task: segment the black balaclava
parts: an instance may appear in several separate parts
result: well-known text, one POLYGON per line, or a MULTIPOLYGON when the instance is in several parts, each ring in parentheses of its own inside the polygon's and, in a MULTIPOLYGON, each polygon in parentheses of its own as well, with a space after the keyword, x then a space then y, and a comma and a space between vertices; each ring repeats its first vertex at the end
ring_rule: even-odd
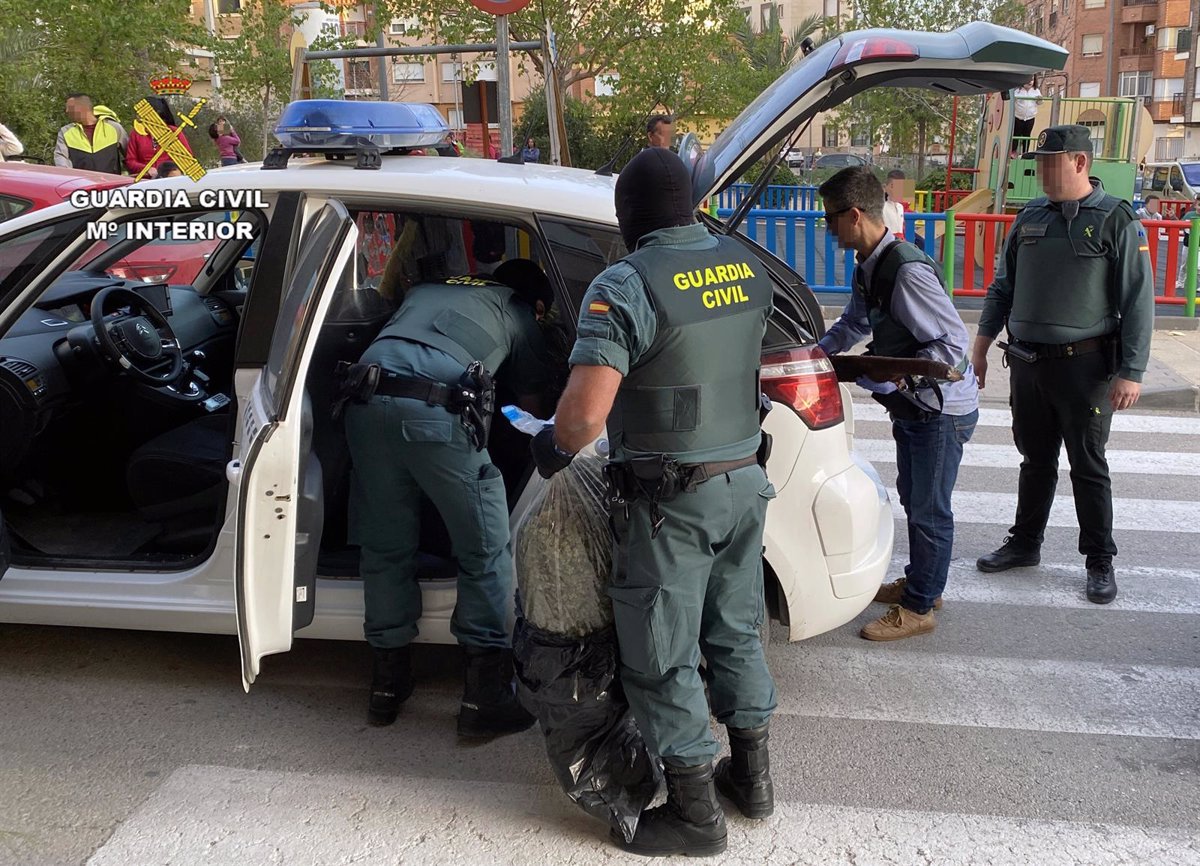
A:
POLYGON ((659 229, 694 223, 694 208, 692 200, 692 188, 688 172, 679 156, 666 148, 649 147, 636 154, 619 174, 615 186, 615 207, 621 233, 628 250, 634 251, 639 240, 647 234, 659 229))

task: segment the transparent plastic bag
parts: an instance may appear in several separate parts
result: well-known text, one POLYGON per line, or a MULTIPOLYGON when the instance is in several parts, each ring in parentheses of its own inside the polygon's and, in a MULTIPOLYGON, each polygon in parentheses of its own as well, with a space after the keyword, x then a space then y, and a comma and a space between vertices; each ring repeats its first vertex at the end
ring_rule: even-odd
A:
POLYGON ((532 504, 519 521, 514 533, 514 550, 518 589, 525 618, 540 630, 567 637, 582 637, 612 624, 612 607, 606 589, 611 567, 612 541, 605 502, 604 459, 591 447, 577 455, 570 465, 543 484, 532 504))

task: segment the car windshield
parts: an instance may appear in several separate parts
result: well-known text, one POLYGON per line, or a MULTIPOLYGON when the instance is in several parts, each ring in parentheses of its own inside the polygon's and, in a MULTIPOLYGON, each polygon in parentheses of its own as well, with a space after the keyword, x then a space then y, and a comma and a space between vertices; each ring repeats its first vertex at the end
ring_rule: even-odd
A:
POLYGON ((1181 166, 1184 177, 1188 184, 1193 187, 1200 187, 1200 162, 1195 163, 1182 163, 1181 166))

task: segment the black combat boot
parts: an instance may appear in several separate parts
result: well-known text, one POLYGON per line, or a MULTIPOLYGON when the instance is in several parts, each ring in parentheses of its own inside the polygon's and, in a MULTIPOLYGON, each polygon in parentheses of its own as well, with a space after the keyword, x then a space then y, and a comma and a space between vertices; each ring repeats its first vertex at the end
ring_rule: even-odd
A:
POLYGON ((1036 545, 1013 536, 1008 536, 1000 548, 979 558, 977 562, 978 570, 991 573, 1004 571, 1013 568, 1034 566, 1040 563, 1040 546, 1036 545))
POLYGON ((465 684, 457 725, 458 736, 466 738, 487 738, 527 730, 535 721, 535 717, 525 711, 516 697, 511 650, 464 646, 465 662, 465 684))
POLYGON ((712 762, 690 767, 679 767, 663 762, 668 789, 667 803, 642 813, 633 840, 628 843, 616 828, 610 828, 610 839, 619 847, 631 853, 646 856, 712 856, 725 852, 727 845, 727 833, 724 814, 717 800, 714 787, 712 762))
POLYGON ((757 819, 766 818, 773 814, 773 786, 769 770, 768 743, 768 725, 753 729, 742 729, 728 728, 732 756, 721 759, 716 768, 714 776, 716 789, 735 804, 745 817, 757 819))
POLYGON ((375 726, 388 726, 396 720, 401 703, 409 697, 413 690, 410 647, 391 649, 374 649, 373 675, 368 708, 368 724, 375 726))

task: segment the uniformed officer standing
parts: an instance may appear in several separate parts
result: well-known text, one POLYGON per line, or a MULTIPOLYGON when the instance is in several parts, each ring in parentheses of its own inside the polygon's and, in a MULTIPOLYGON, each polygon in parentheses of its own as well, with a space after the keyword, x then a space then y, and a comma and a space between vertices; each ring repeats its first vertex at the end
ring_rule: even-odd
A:
POLYGON ((863 627, 861 637, 878 641, 898 640, 935 630, 934 608, 940 608, 952 555, 954 524, 951 500, 965 443, 972 437, 978 420, 978 392, 966 358, 969 336, 944 287, 939 269, 917 246, 897 239, 883 221, 884 190, 872 169, 862 166, 843 169, 823 184, 819 192, 827 207, 826 225, 842 247, 857 252, 854 292, 843 314, 818 343, 829 354, 843 353, 870 335, 869 353, 880 356, 922 358, 944 362, 966 374, 961 381, 900 391, 894 383, 859 380, 889 412, 897 448, 897 490, 908 521, 909 560, 904 577, 882 587, 874 600, 893 605, 882 618, 863 627))
POLYGON ((1111 485, 1105 453, 1113 412, 1130 408, 1137 402, 1150 351, 1154 312, 1153 277, 1146 234, 1128 202, 1106 194, 1100 182, 1088 176, 1093 150, 1086 126, 1070 125, 1047 128, 1025 158, 1035 158, 1045 196, 1032 201, 1018 214, 1005 243, 1003 264, 988 292, 971 357, 982 388, 986 381, 988 347, 1006 325, 1012 348, 1006 351, 1010 374, 1014 440, 1022 456, 1015 521, 1002 547, 978 559, 977 568, 988 573, 1037 564, 1056 487, 1059 450, 1065 442, 1079 526, 1079 550, 1086 558, 1087 598, 1096 604, 1110 603, 1116 596, 1111 485))
POLYGON ((709 725, 710 710, 698 669, 702 651, 711 674, 710 691, 712 714, 729 728, 732 755, 716 769, 716 786, 749 817, 762 818, 773 813, 773 795, 767 756, 767 726, 777 702, 758 633, 764 617, 762 542, 767 504, 775 495, 757 456, 762 442, 758 372, 765 324, 771 309, 773 285, 758 262, 735 240, 715 237, 694 220, 690 179, 680 157, 665 148, 647 148, 634 157, 617 178, 615 202, 621 233, 631 254, 596 277, 584 298, 568 386, 557 408, 556 424, 535 437, 532 448, 541 474, 549 478, 607 426, 614 457, 609 468, 610 508, 617 545, 611 587, 624 687, 642 732, 666 766, 668 803, 643 814, 630 844, 614 830, 610 837, 623 848, 642 855, 713 855, 726 849, 725 817, 715 797, 713 760, 719 750, 709 725))
MULTIPOLYGON (((465 650, 466 675, 457 733, 471 738, 524 730, 535 721, 516 702, 507 619, 511 604, 512 567, 506 489, 500 472, 484 450, 478 450, 452 404, 467 367, 477 360, 488 372, 498 370, 519 394, 538 395, 549 372, 537 316, 553 301, 550 283, 535 263, 520 258, 501 265, 491 277, 469 276, 412 286, 399 309, 364 354, 359 365, 378 365, 382 372, 369 400, 346 408, 346 431, 354 466, 351 511, 352 540, 362 546, 360 573, 364 582, 366 638, 374 650, 374 671, 368 710, 370 724, 390 725, 413 688, 409 644, 416 636, 423 603, 416 573, 421 492, 429 497, 445 521, 459 568, 456 605, 450 629, 465 650)), ((532 412, 541 408, 533 395, 519 401, 532 412)))

